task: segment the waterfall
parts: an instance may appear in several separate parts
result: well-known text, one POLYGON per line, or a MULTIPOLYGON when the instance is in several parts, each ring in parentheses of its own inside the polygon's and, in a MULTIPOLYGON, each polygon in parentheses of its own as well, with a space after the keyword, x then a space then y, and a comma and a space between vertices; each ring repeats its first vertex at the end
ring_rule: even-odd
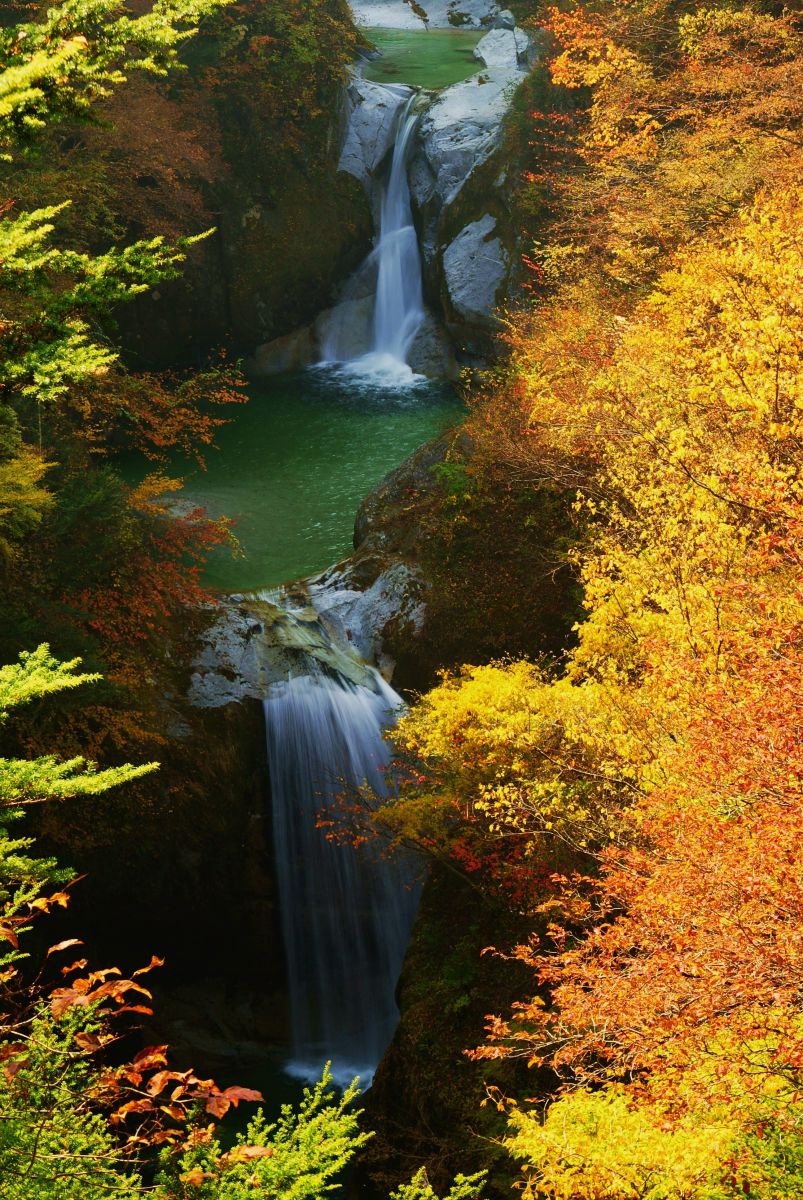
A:
POLYGON ((413 94, 403 110, 395 144, 390 174, 382 202, 379 242, 376 251, 378 270, 372 353, 406 364, 409 350, 424 317, 421 267, 417 235, 413 222, 407 167, 408 152, 418 119, 413 110, 415 98, 413 94))
POLYGON ((378 238, 375 247, 354 278, 375 272, 376 280, 372 329, 367 334, 368 352, 352 354, 355 337, 353 307, 348 301, 334 308, 323 344, 323 361, 345 363, 353 374, 375 379, 381 383, 409 383, 418 379, 409 366, 408 359, 416 336, 425 317, 421 264, 417 233, 413 221, 410 189, 407 174, 408 158, 418 120, 414 107, 418 95, 412 93, 401 108, 390 169, 381 200, 378 238))
POLYGON ((378 794, 386 794, 389 749, 381 734, 403 702, 376 671, 369 672, 366 683, 355 683, 314 668, 272 687, 265 702, 269 766, 271 778, 276 864, 287 965, 293 1036, 293 1057, 286 1070, 302 1079, 319 1079, 323 1063, 332 1060, 335 1081, 347 1083, 357 1074, 367 1084, 399 1020, 394 994, 418 898, 409 873, 400 863, 382 861, 376 848, 357 848, 329 841, 316 822, 321 809, 346 787, 368 785, 378 794))

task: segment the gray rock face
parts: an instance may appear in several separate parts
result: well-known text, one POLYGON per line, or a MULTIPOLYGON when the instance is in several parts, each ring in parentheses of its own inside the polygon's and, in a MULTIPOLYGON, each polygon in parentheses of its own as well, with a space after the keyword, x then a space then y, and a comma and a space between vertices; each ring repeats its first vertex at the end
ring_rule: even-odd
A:
POLYGON ((443 206, 449 204, 476 168, 486 160, 500 142, 502 123, 509 109, 512 95, 521 77, 515 58, 510 69, 495 71, 487 77, 478 75, 445 90, 423 116, 420 127, 420 153, 410 172, 411 190, 418 205, 423 207, 435 195, 443 206))
POLYGON ((487 215, 465 227, 444 252, 443 261, 445 278, 451 304, 459 317, 470 324, 486 324, 492 319, 500 287, 506 279, 510 266, 509 257, 499 238, 491 236, 496 228, 496 219, 487 215))
POLYGON ((503 10, 498 13, 493 22, 493 29, 506 29, 513 30, 516 26, 516 22, 514 14, 509 10, 503 10))
POLYGON ((346 132, 338 169, 354 176, 370 191, 374 175, 393 144, 399 111, 410 95, 410 88, 380 85, 355 76, 347 89, 346 102, 346 132))
POLYGON ((311 601, 312 591, 302 582, 283 604, 257 595, 249 597, 230 597, 216 605, 215 618, 201 638, 201 648, 194 662, 189 692, 190 703, 201 708, 217 708, 249 698, 264 699, 271 685, 287 679, 290 674, 309 672, 311 662, 330 670, 355 683, 365 683, 370 673, 368 665, 352 652, 348 639, 335 640, 311 601))
POLYGON ((408 359, 409 365, 414 372, 432 378, 459 379, 459 371, 452 343, 442 326, 431 314, 427 313, 419 329, 410 351, 408 359))
POLYGON ((216 609, 215 619, 202 636, 200 651, 193 665, 189 696, 191 703, 198 707, 217 708, 249 698, 259 699, 264 696, 267 683, 264 677, 259 647, 259 636, 263 629, 258 619, 233 602, 222 602, 216 609))
POLYGON ((375 304, 373 294, 356 299, 347 299, 320 314, 314 326, 316 340, 320 349, 319 358, 332 361, 349 361, 366 353, 372 348, 375 304))
POLYGON ((536 53, 535 46, 529 35, 517 27, 514 31, 519 63, 524 66, 532 65, 536 58, 536 53))
POLYGON ((423 21, 404 0, 350 0, 355 23, 364 27, 379 27, 403 29, 446 28, 463 26, 477 28, 490 25, 499 11, 496 0, 419 0, 420 5, 427 13, 427 23, 423 21))
POLYGON ((351 646, 365 660, 376 665, 386 678, 391 679, 395 663, 383 647, 388 626, 404 624, 412 634, 420 633, 425 621, 425 603, 426 585, 417 568, 401 560, 392 561, 377 576, 367 588, 356 585, 354 560, 348 560, 308 581, 310 597, 321 624, 338 644, 351 646))

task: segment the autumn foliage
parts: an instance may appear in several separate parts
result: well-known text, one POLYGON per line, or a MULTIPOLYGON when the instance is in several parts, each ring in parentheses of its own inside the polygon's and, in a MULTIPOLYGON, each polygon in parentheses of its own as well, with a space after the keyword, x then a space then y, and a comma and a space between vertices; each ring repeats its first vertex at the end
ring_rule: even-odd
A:
POLYGON ((796 13, 773 5, 714 7, 601 1, 551 11, 552 81, 586 102, 534 113, 534 143, 543 153, 525 181, 542 207, 541 240, 529 252, 536 302, 510 319, 511 369, 476 398, 469 424, 476 455, 505 465, 518 486, 572 494, 577 546, 569 553, 582 584, 585 610, 563 661, 491 663, 448 674, 401 722, 395 739, 403 762, 415 765, 382 818, 386 828, 443 858, 531 918, 532 938, 512 953, 532 970, 532 993, 491 1021, 479 1061, 515 1055, 556 1073, 561 1090, 535 1107, 495 1094, 511 1121, 509 1147, 522 1164, 525 1195, 563 1200, 615 1200, 794 1196, 801 1189, 803 1022, 800 931, 803 926, 800 699, 803 692, 801 532, 803 194, 800 189, 800 23, 796 13))

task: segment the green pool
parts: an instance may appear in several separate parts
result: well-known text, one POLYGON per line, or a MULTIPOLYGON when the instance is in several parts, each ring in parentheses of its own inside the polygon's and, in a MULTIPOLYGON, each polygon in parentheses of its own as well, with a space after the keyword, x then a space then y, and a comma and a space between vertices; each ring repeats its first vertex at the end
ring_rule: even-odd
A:
POLYGON ((381 58, 371 61, 363 72, 365 78, 378 83, 400 83, 430 89, 441 89, 467 78, 481 69, 482 64, 473 57, 473 52, 483 35, 483 31, 454 29, 420 30, 414 31, 385 28, 372 28, 363 31, 366 37, 382 54, 381 58))
MULTIPOLYGON (((185 460, 171 462, 169 469, 184 478, 185 488, 176 497, 179 506, 202 505, 214 516, 231 516, 245 557, 234 559, 228 551, 215 551, 204 576, 209 586, 232 592, 272 586, 324 569, 350 552, 355 513, 362 499, 384 476, 417 448, 461 418, 462 409, 451 386, 427 381, 410 387, 382 389, 331 368, 316 368, 253 388, 251 402, 235 412, 234 419, 217 434, 218 448, 208 453, 206 471, 185 460)), ((145 474, 141 465, 129 472, 132 476, 145 474)))

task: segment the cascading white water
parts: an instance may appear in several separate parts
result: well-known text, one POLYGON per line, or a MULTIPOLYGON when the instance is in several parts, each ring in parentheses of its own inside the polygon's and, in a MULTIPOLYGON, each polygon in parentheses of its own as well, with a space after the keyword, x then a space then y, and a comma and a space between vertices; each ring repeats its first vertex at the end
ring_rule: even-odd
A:
POLYGON ((417 903, 417 891, 403 865, 380 860, 377 850, 333 843, 318 826, 319 810, 345 788, 367 784, 378 794, 386 793, 389 750, 382 734, 402 702, 376 671, 370 674, 370 684, 356 684, 315 669, 273 686, 265 703, 277 873, 287 964, 293 1035, 293 1057, 287 1072, 305 1079, 319 1078, 324 1062, 332 1061, 334 1080, 344 1084, 357 1075, 367 1084, 391 1037, 398 1017, 394 994, 417 903))
POLYGON ((378 242, 357 275, 368 269, 376 269, 376 285, 372 338, 368 352, 353 356, 346 352, 354 333, 348 327, 347 313, 333 323, 323 349, 324 361, 345 363, 355 375, 376 378, 379 382, 405 384, 417 380, 408 362, 411 349, 425 316, 421 262, 417 233, 414 225, 407 169, 409 154, 418 120, 414 107, 417 95, 413 92, 401 109, 389 175, 382 195, 378 242))
POLYGON ((390 175, 382 202, 380 238, 376 251, 378 267, 373 354, 386 356, 405 364, 413 341, 424 317, 421 265, 417 235, 413 222, 410 192, 407 175, 408 152, 418 119, 413 109, 415 94, 409 100, 403 111, 395 144, 390 175))

